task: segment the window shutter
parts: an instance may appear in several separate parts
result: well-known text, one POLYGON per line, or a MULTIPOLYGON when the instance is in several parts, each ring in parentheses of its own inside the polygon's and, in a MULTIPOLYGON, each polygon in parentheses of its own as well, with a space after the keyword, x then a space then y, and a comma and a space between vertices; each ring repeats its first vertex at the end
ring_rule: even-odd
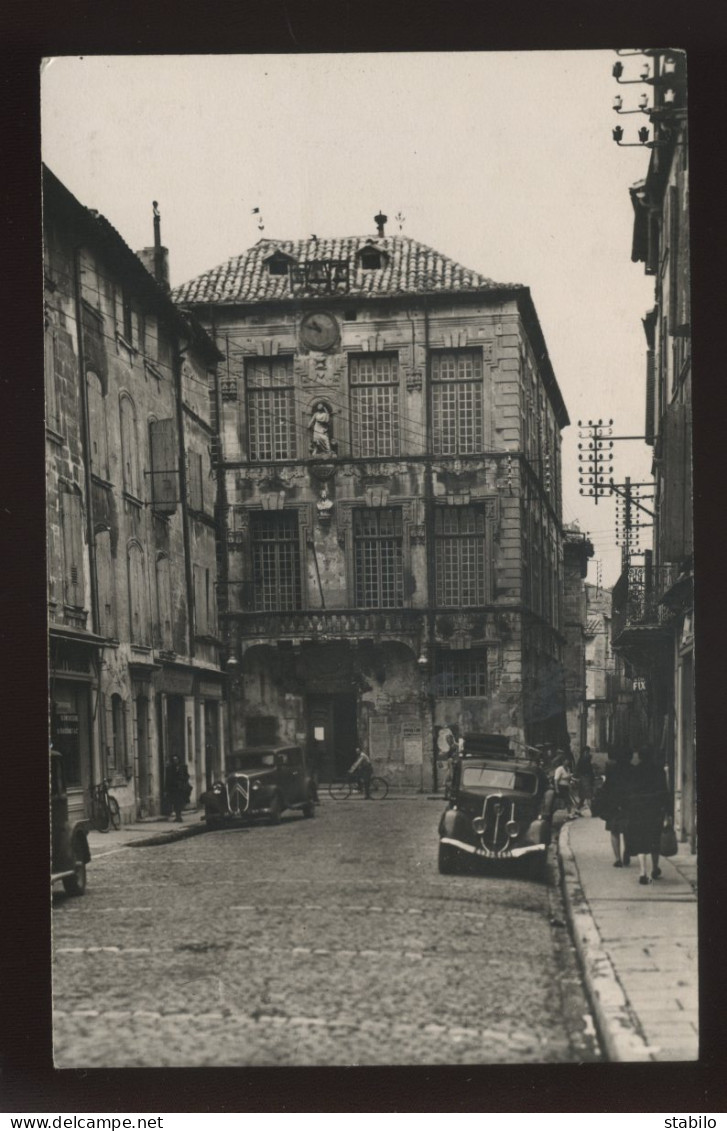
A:
POLYGON ((203 458, 201 454, 196 452, 189 452, 188 459, 188 469, 189 483, 188 488, 189 500, 189 504, 192 509, 200 512, 204 510, 203 483, 202 470, 203 472, 203 458))
POLYGON ((677 286, 676 325, 675 333, 688 333, 690 325, 690 254, 689 219, 688 174, 683 169, 678 175, 678 197, 681 207, 679 219, 678 266, 679 275, 677 286))
MULTIPOLYGON (((661 560, 677 563, 687 555, 686 521, 686 488, 687 484, 685 435, 687 414, 685 405, 677 404, 669 407, 664 417, 664 428, 662 452, 663 464, 663 497, 661 515, 661 560)), ((688 540, 691 547, 691 531, 688 540)))
POLYGON ((158 323, 156 317, 147 314, 145 317, 145 323, 144 327, 145 335, 145 352, 148 359, 153 362, 158 361, 158 323))
POLYGON ((205 573, 203 567, 194 564, 194 590, 195 612, 195 634, 198 636, 204 636, 208 634, 207 609, 205 586, 205 573))
POLYGON ((64 558, 64 599, 66 604, 83 609, 85 593, 83 561, 83 519, 80 495, 66 491, 62 496, 62 511, 64 558))
POLYGON ((154 508, 158 513, 171 514, 176 511, 178 500, 178 474, 175 423, 172 417, 150 423, 152 499, 154 508))
POLYGON ((653 445, 655 436, 655 423, 654 419, 655 407, 655 357, 653 349, 648 349, 646 356, 646 401, 645 424, 645 442, 649 445, 653 445))

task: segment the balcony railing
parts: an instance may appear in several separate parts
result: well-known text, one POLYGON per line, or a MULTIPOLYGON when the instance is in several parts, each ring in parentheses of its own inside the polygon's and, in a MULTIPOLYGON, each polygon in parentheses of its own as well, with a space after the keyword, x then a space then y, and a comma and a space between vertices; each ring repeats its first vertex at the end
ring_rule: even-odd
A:
POLYGON ((678 571, 675 566, 669 564, 659 567, 653 566, 650 562, 640 565, 629 565, 613 588, 613 620, 612 637, 615 642, 625 629, 643 626, 659 626, 670 619, 670 612, 660 602, 662 597, 674 583, 678 571))
POLYGON ((423 615, 419 610, 405 609, 387 610, 315 610, 280 612, 261 612, 237 613, 235 619, 239 625, 242 638, 258 637, 263 638, 303 639, 381 637, 417 636, 422 630, 424 625, 423 615))

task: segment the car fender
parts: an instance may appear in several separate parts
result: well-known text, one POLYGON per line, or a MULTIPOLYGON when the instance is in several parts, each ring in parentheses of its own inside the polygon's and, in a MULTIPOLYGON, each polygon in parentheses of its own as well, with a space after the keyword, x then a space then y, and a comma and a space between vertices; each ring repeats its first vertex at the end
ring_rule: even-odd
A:
POLYGON ((440 821, 439 832, 439 836, 452 837, 456 839, 471 839, 471 832, 469 828, 469 823, 463 814, 458 809, 450 808, 444 812, 440 821))
POLYGON ((79 860, 85 864, 90 863, 91 857, 86 828, 83 823, 79 823, 73 826, 71 837, 71 842, 74 860, 79 860))

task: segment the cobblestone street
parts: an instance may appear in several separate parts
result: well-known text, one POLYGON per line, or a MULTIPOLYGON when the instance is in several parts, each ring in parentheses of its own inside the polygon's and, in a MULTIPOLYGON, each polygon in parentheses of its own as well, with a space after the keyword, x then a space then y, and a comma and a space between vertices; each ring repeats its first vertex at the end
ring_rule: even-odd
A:
POLYGON ((324 793, 314 821, 289 813, 278 827, 230 828, 162 846, 124 849, 97 857, 90 866, 88 891, 81 900, 58 895, 54 902, 55 1059, 57 1067, 262 1065, 451 1064, 581 1061, 600 1058, 554 880, 543 886, 513 873, 440 877, 436 864, 438 803, 419 796, 390 797, 383 802, 333 801, 324 793))

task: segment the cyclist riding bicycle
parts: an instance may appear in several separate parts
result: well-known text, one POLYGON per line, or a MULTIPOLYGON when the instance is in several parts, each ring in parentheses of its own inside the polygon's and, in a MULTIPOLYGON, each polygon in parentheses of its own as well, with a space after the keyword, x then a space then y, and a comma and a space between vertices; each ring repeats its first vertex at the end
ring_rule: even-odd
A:
POLYGON ((357 758, 348 771, 349 776, 353 777, 363 785, 364 791, 365 799, 370 799, 370 785, 373 774, 373 766, 371 761, 363 749, 356 748, 357 758))

